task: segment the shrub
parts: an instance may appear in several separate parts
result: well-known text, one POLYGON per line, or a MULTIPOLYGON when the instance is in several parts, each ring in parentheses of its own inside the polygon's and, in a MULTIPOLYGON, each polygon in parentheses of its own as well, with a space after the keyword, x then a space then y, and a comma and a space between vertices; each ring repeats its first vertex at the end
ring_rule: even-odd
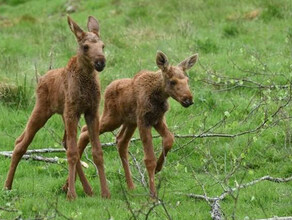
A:
POLYGON ((237 26, 233 25, 228 25, 224 27, 223 30, 223 36, 226 37, 235 37, 239 34, 239 30, 237 26))
POLYGON ((198 50, 199 50, 205 53, 217 53, 219 49, 215 42, 214 42, 210 39, 208 38, 204 40, 197 40, 197 44, 198 50))
POLYGON ((26 79, 24 79, 24 81, 22 85, 17 85, 5 83, 0 83, 0 102, 10 107, 17 107, 26 108, 28 105, 31 98, 32 89, 28 87, 26 83, 26 79))

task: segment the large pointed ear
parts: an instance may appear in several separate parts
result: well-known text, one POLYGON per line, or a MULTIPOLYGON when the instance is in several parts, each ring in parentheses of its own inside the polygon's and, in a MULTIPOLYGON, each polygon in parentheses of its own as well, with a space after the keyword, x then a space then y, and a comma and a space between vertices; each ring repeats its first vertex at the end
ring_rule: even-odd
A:
POLYGON ((163 71, 167 70, 167 69, 169 66, 168 58, 167 57, 163 52, 159 51, 157 53, 156 59, 156 63, 159 68, 163 71))
POLYGON ((92 16, 89 16, 88 19, 87 28, 88 26, 88 31, 91 32, 95 33, 98 36, 100 36, 99 29, 99 24, 97 20, 92 16))
POLYGON ((84 31, 69 17, 71 16, 67 16, 68 23, 71 30, 75 35, 78 41, 82 40, 82 39, 84 36, 84 31))
POLYGON ((198 58, 198 54, 195 54, 191 56, 180 63, 179 62, 178 66, 183 68, 184 71, 189 69, 197 62, 198 58))

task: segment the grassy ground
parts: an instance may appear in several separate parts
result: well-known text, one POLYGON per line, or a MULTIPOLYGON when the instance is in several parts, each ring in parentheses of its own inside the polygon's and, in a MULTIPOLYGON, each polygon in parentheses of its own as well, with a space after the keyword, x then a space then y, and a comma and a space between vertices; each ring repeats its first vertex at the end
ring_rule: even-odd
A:
MULTIPOLYGON (((13 150, 14 142, 23 130, 34 104, 35 73, 44 74, 49 67, 57 68, 65 65, 76 49, 76 41, 66 22, 66 8, 72 4, 77 10, 70 16, 85 28, 87 16, 93 15, 100 20, 102 38, 106 45, 107 68, 99 75, 103 89, 114 79, 132 76, 141 69, 156 70, 155 55, 157 50, 165 51, 172 63, 176 63, 198 51, 200 62, 189 72, 191 87, 195 98, 193 107, 185 109, 173 100, 170 100, 171 109, 167 114, 168 125, 175 134, 189 134, 218 133, 235 134, 256 129, 254 132, 232 138, 203 138, 191 139, 177 138, 163 170, 155 177, 160 184, 159 193, 161 204, 155 203, 148 198, 148 191, 140 182, 140 175, 132 159, 131 167, 137 188, 131 192, 127 191, 122 168, 115 147, 104 148, 105 167, 112 198, 108 200, 101 200, 99 192, 99 183, 92 165, 85 171, 96 194, 91 198, 86 197, 79 182, 77 186, 78 199, 73 202, 66 201, 64 193, 60 190, 68 172, 66 164, 47 164, 42 162, 24 161, 20 163, 15 177, 14 188, 11 192, 0 191, 0 219, 42 219, 50 217, 80 219, 128 219, 132 217, 131 210, 138 219, 167 219, 167 213, 173 219, 210 219, 210 206, 203 200, 195 200, 184 195, 192 193, 213 196, 219 196, 226 189, 266 175, 277 177, 290 177, 292 172, 291 118, 291 104, 281 107, 289 101, 289 84, 292 74, 292 6, 290 0, 236 0, 181 0, 157 1, 105 0, 96 1, 34 0, 0 0, 0 150, 13 150)), ((292 215, 292 183, 261 182, 227 197, 220 204, 226 219, 252 219, 292 215)), ((36 136, 30 148, 61 147, 59 143, 63 132, 62 119, 55 115, 36 136)), ((130 151, 144 170, 142 145, 139 141, 131 144, 130 151)), ((0 163, 0 184, 4 184, 10 160, 2 157, 0 163)), ((115 137, 111 134, 105 134, 101 136, 102 142, 113 142, 115 137)), ((154 139, 157 155, 161 147, 160 139, 154 139)), ((47 156, 64 158, 66 154, 60 153, 47 156)))

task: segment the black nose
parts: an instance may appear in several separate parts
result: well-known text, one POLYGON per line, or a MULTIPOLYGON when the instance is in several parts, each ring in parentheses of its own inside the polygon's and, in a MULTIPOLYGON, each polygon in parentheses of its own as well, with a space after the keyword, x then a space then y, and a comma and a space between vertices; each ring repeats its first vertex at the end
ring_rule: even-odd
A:
POLYGON ((188 107, 193 104, 192 98, 187 98, 183 99, 184 100, 180 103, 184 106, 182 107, 188 107))
POLYGON ((99 60, 97 61, 96 61, 94 65, 96 70, 100 72, 104 69, 105 65, 105 61, 103 60, 99 60))

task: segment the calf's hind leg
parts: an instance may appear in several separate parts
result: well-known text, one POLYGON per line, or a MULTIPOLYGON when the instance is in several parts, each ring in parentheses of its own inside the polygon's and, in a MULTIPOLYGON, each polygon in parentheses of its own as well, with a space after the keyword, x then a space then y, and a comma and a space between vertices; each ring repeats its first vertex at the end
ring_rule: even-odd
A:
POLYGON ((136 126, 129 126, 123 125, 121 130, 118 135, 116 141, 117 139, 117 146, 119 154, 121 159, 125 174, 127 184, 129 189, 134 189, 135 187, 131 176, 131 172, 129 167, 128 154, 128 145, 131 138, 136 128, 136 126))
POLYGON ((44 125, 51 116, 53 114, 49 112, 40 107, 37 103, 29 119, 26 127, 24 131, 21 136, 17 139, 15 143, 15 147, 13 152, 10 166, 7 178, 5 184, 5 188, 10 190, 12 187, 13 180, 16 169, 20 160, 27 150, 27 149, 29 145, 32 141, 35 135, 40 128, 44 126, 44 125))

